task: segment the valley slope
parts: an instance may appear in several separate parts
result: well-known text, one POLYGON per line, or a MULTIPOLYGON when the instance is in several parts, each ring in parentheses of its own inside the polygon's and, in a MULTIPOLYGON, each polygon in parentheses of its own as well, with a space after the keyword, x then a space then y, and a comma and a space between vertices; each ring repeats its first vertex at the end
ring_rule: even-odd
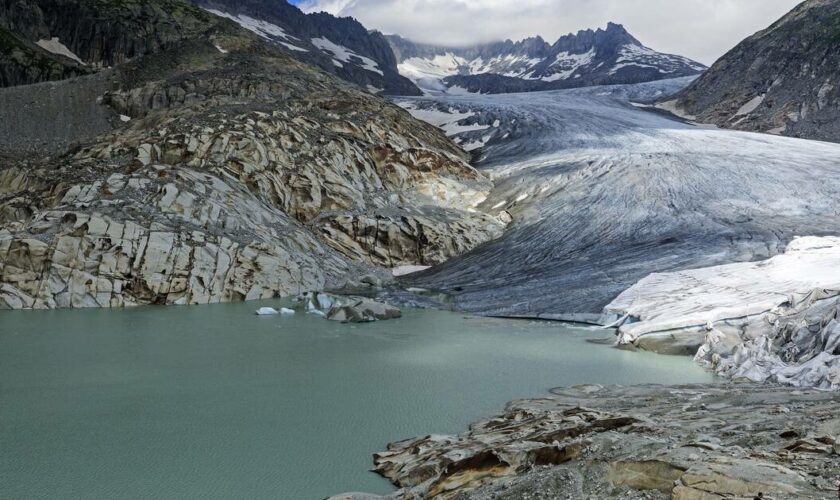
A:
POLYGON ((664 106, 692 119, 724 127, 750 131, 768 132, 782 135, 840 142, 840 83, 837 78, 840 65, 840 0, 807 0, 769 27, 746 39, 722 57, 705 74, 664 106))

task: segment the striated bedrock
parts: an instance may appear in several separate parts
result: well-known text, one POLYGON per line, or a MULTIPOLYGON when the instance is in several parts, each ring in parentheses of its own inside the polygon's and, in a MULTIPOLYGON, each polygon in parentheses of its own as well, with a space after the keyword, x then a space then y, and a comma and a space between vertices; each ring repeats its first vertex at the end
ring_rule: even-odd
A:
POLYGON ((729 128, 840 142, 840 86, 837 79, 837 69, 840 62, 840 0, 807 0, 767 28, 747 38, 726 54, 684 91, 666 100, 664 107, 695 120, 729 128))
POLYGON ((108 89, 90 106, 107 106, 117 118, 111 130, 53 157, 28 156, 11 148, 0 166, 0 308, 105 307, 146 303, 187 304, 273 297, 339 285, 384 266, 433 264, 499 235, 505 224, 475 209, 492 186, 489 180, 466 163, 466 154, 434 128, 411 118, 405 111, 337 79, 295 61, 232 22, 217 18, 215 27, 200 35, 112 68, 108 89))
MULTIPOLYGON (((414 499, 426 498, 470 500, 536 498, 626 498, 673 499, 752 498, 760 492, 775 499, 828 498, 835 496, 840 468, 840 420, 836 412, 838 394, 813 390, 796 392, 769 386, 739 384, 735 385, 602 387, 581 386, 553 389, 551 397, 511 402, 501 414, 471 425, 469 431, 458 435, 432 435, 391 443, 387 450, 374 455, 375 470, 401 489, 385 498, 414 499)), ((359 494, 343 494, 332 499, 361 499, 384 498, 359 494)))
POLYGON ((751 263, 740 263, 683 271, 650 275, 620 295, 606 307, 606 312, 619 315, 618 343, 659 352, 696 354, 696 359, 722 375, 734 378, 837 390, 840 386, 840 325, 837 318, 840 299, 840 237, 802 237, 791 242, 784 253, 769 259, 751 263))

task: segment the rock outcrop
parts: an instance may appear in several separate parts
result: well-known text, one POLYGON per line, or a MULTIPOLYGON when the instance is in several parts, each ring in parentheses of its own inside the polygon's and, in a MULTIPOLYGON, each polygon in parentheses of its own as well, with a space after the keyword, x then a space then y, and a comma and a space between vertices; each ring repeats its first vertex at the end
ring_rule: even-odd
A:
MULTIPOLYGON (((27 140, 11 141, 0 174, 0 307, 18 308, 119 306, 144 303, 189 304, 295 295, 369 273, 373 266, 421 265, 439 262, 501 233, 503 226, 496 219, 472 209, 490 189, 490 181, 466 163, 466 155, 434 128, 416 121, 399 108, 292 59, 247 30, 177 0, 152 6, 167 12, 165 33, 179 34, 166 43, 116 42, 117 53, 107 54, 109 43, 93 45, 102 63, 125 61, 114 67, 98 100, 112 112, 111 131, 80 143, 61 155, 20 157, 27 140)), ((140 23, 146 9, 128 1, 119 14, 140 23)), ((100 80, 78 79, 78 85, 100 85, 100 80)), ((102 32, 94 23, 92 33, 102 32)))
MULTIPOLYGON (((816 391, 796 392, 771 387, 746 384, 715 386, 653 386, 619 387, 583 386, 553 389, 553 397, 512 402, 501 415, 473 424, 468 432, 456 436, 432 435, 393 443, 374 456, 375 470, 402 489, 386 498, 414 499, 423 498, 472 500, 537 498, 628 498, 673 499, 752 498, 759 493, 773 499, 818 499, 836 496, 840 457, 836 452, 840 436, 840 420, 836 414, 837 394, 816 391)), ((375 498, 359 494, 345 494, 334 499, 375 498)))
POLYGON ((746 39, 720 59, 692 85, 666 102, 666 107, 690 119, 729 128, 840 142, 840 86, 837 69, 840 64, 840 0, 807 0, 769 27, 746 39))

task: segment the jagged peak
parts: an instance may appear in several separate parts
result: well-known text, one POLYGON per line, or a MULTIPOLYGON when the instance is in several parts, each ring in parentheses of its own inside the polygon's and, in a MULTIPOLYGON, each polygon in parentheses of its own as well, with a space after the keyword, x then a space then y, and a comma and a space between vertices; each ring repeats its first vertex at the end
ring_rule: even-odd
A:
POLYGON ((607 23, 607 27, 605 31, 610 32, 620 32, 629 34, 624 25, 617 23, 611 22, 611 21, 607 23))

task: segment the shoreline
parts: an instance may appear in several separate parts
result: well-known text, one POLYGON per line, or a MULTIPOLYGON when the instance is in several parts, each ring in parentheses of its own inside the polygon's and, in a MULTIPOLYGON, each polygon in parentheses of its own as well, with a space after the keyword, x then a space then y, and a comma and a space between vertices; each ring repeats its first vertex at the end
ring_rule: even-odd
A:
POLYGON ((678 500, 724 498, 751 498, 761 492, 769 498, 834 498, 840 478, 840 416, 836 411, 840 396, 837 392, 732 382, 723 384, 614 386, 586 385, 552 389, 549 397, 511 401, 498 415, 473 424, 462 435, 432 435, 390 443, 387 450, 374 455, 375 471, 402 489, 384 497, 355 493, 336 495, 333 500, 391 498, 432 498, 468 500, 538 498, 673 498, 678 500))

